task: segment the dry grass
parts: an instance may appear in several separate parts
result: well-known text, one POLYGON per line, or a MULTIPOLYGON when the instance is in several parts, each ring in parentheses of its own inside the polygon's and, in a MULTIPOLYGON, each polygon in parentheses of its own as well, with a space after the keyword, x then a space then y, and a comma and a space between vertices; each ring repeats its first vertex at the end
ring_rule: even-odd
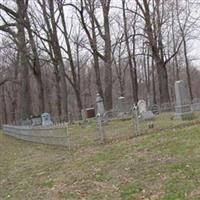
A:
MULTIPOLYGON (((89 200, 98 199, 122 199, 126 200, 139 199, 160 199, 164 200, 181 199, 200 199, 200 128, 197 126, 176 130, 143 136, 133 139, 105 145, 87 146, 70 152, 65 148, 45 145, 35 144, 19 140, 0 134, 0 199, 26 200, 29 199, 37 200, 42 199, 54 200, 61 199, 85 199, 89 200)), ((82 126, 83 133, 87 130, 82 126)))

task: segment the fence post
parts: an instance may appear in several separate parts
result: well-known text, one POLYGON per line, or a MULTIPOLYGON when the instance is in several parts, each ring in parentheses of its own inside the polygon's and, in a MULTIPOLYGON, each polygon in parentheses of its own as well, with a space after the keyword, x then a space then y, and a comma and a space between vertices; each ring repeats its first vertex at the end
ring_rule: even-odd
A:
POLYGON ((99 135, 100 136, 98 136, 102 144, 103 143, 105 142, 105 131, 104 127, 103 116, 99 115, 101 114, 99 112, 96 116, 97 122, 97 127, 99 135))
POLYGON ((71 146, 70 141, 71 143, 70 138, 69 128, 69 124, 68 122, 65 126, 66 134, 66 138, 68 146, 69 152, 71 150, 71 146))
POLYGON ((134 125, 133 123, 134 127, 134 128, 136 132, 136 136, 140 135, 140 130, 139 121, 138 108, 135 104, 133 107, 133 121, 134 125))

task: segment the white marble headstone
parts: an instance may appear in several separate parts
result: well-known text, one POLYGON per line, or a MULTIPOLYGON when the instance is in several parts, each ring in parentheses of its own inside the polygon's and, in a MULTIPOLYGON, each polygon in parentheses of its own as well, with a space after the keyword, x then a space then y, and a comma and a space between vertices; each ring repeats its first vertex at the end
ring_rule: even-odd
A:
POLYGON ((51 125, 54 123, 51 121, 50 114, 48 113, 44 113, 41 115, 42 121, 42 126, 46 126, 51 125))
POLYGON ((137 104, 138 108, 138 110, 140 114, 146 112, 147 110, 147 108, 145 100, 139 100, 137 104))

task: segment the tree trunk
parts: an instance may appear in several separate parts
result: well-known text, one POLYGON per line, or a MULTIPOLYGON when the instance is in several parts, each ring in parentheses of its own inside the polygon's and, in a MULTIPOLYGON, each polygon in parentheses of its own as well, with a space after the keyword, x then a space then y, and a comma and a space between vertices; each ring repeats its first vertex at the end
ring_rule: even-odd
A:
POLYGON ((94 64, 94 68, 96 79, 96 83, 98 92, 103 99, 104 99, 103 89, 102 89, 103 87, 102 86, 101 77, 99 63, 99 59, 97 54, 95 52, 93 55, 94 64))
POLYGON ((33 54, 33 72, 35 73, 33 73, 37 82, 38 89, 38 93, 39 111, 40 113, 38 114, 45 112, 45 104, 44 100, 45 96, 43 84, 42 79, 41 67, 39 59, 39 55, 38 54, 36 45, 34 39, 30 23, 28 14, 26 9, 26 27, 29 37, 31 47, 33 54))
POLYGON ((193 100, 193 96, 192 89, 191 79, 189 65, 188 57, 187 52, 187 46, 186 41, 184 35, 183 37, 183 41, 184 53, 186 68, 187 79, 190 95, 191 102, 193 100))
MULTIPOLYGON (((162 33, 158 33, 159 35, 159 42, 154 36, 154 31, 156 31, 155 29, 153 32, 151 17, 149 6, 147 0, 143 0, 144 8, 142 5, 139 1, 140 0, 136 0, 137 3, 143 13, 146 25, 146 26, 145 30, 148 37, 149 42, 151 49, 153 58, 155 62, 155 64, 157 71, 159 83, 160 100, 160 104, 167 103, 171 102, 170 101, 168 86, 168 77, 167 73, 166 64, 163 57, 161 36, 160 34, 162 33)), ((159 26, 159 31, 161 31, 161 29, 159 26)))
POLYGON ((135 52, 135 39, 133 35, 133 55, 134 69, 133 67, 132 58, 132 54, 130 49, 129 40, 128 32, 127 21, 125 10, 125 0, 123 0, 122 3, 123 10, 123 14, 124 28, 125 40, 128 56, 129 67, 131 80, 132 90, 133 100, 136 105, 138 101, 138 96, 137 77, 136 67, 135 52))
POLYGON ((54 7, 54 1, 52 0, 47 1, 49 2, 50 17, 52 28, 52 33, 51 37, 52 41, 52 45, 54 53, 55 58, 57 61, 59 67, 58 68, 59 72, 61 92, 62 98, 62 108, 63 106, 62 113, 62 118, 66 120, 68 120, 68 100, 67 83, 65 77, 65 70, 63 61, 60 47, 58 39, 56 23, 54 13, 55 12, 54 7))
POLYGON ((164 66, 162 62, 160 63, 161 64, 157 63, 157 68, 158 78, 159 86, 160 98, 160 102, 161 104, 166 103, 170 103, 170 100, 168 88, 168 79, 167 70, 165 66, 164 66))
POLYGON ((25 119, 31 116, 31 97, 30 92, 29 73, 29 64, 28 60, 26 43, 25 36, 25 30, 24 25, 25 17, 24 15, 26 7, 25 2, 22 0, 17 0, 18 12, 18 14, 19 20, 17 25, 18 29, 18 44, 19 58, 20 65, 19 63, 20 69, 19 69, 21 76, 21 88, 20 93, 21 101, 20 99, 21 107, 21 119, 25 119))
POLYGON ((2 120, 3 124, 7 124, 8 120, 7 113, 7 109, 5 108, 7 108, 6 104, 5 93, 5 87, 4 83, 1 87, 1 91, 2 105, 3 111, 2 109, 3 119, 2 120))
POLYGON ((105 5, 106 0, 103 4, 102 2, 103 9, 104 23, 104 28, 105 36, 104 34, 105 40, 104 38, 105 44, 105 51, 104 59, 105 75, 104 79, 105 83, 104 97, 105 109, 107 110, 111 110, 113 106, 112 93, 112 64, 111 47, 110 29, 109 14, 110 5, 105 5))
POLYGON ((156 104, 157 104, 156 93, 155 79, 155 74, 154 76, 155 70, 154 61, 152 58, 152 85, 153 99, 153 103, 156 104))

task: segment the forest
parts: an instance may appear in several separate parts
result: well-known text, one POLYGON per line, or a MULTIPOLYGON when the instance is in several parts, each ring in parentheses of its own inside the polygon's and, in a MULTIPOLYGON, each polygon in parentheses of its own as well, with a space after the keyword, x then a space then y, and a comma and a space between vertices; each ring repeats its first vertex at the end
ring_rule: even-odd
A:
POLYGON ((70 114, 75 119, 81 119, 81 110, 90 107, 95 107, 95 101, 97 92, 103 98, 105 109, 109 111, 115 108, 118 97, 123 96, 130 105, 137 104, 138 100, 143 99, 159 105, 175 103, 174 84, 176 80, 186 80, 189 87, 191 102, 200 98, 200 68, 199 64, 200 56, 199 42, 200 38, 200 3, 196 0, 0 0, 0 124, 11 123, 18 120, 37 116, 44 112, 49 112, 53 117, 68 121, 70 114))

